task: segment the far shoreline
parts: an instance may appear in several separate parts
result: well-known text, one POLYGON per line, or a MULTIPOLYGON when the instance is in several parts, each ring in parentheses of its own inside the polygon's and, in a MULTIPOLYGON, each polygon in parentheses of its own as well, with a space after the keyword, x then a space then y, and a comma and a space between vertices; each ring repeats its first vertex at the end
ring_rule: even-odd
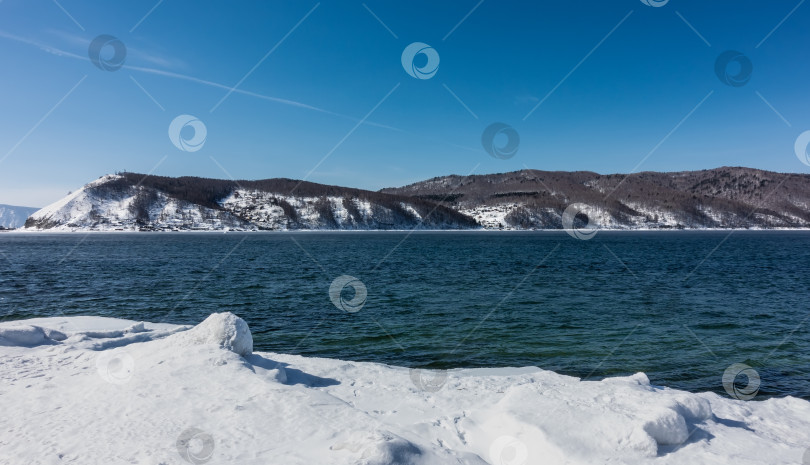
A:
MULTIPOLYGON (((32 230, 10 229, 0 230, 0 234, 17 235, 58 235, 91 234, 169 235, 174 234, 202 234, 206 235, 217 234, 315 234, 319 233, 326 234, 349 234, 356 233, 360 234, 375 233, 477 233, 569 233, 573 231, 591 230, 587 228, 577 229, 482 229, 370 229, 362 230, 340 229, 301 229, 279 230, 183 230, 161 231, 107 230, 32 230)), ((594 228, 598 233, 621 233, 644 232, 659 233, 674 232, 678 233, 705 232, 808 232, 810 228, 648 228, 626 229, 606 229, 594 228)))

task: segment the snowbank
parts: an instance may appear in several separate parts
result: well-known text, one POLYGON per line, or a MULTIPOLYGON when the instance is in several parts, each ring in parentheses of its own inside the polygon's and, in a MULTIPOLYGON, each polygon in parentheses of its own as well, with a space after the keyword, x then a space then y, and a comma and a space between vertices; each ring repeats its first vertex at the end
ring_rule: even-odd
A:
POLYGON ((65 335, 58 331, 31 325, 14 325, 16 326, 0 327, 0 346, 10 346, 33 347, 45 344, 54 344, 65 339, 65 335))
POLYGON ((742 402, 707 393, 694 394, 651 385, 645 374, 588 382, 536 368, 467 369, 435 373, 383 365, 255 352, 247 323, 231 313, 219 313, 192 327, 88 317, 40 319, 0 324, 0 407, 3 423, 0 439, 0 463, 283 464, 441 465, 600 464, 684 464, 800 464, 810 443, 810 402, 792 398, 742 402))

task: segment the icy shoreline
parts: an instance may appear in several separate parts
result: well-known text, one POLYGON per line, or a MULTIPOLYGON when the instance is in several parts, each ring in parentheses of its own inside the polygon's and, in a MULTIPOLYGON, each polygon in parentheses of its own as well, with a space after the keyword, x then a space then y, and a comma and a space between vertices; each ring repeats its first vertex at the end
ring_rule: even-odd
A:
POLYGON ((214 314, 196 327, 146 323, 99 317, 46 318, 0 323, 0 409, 3 413, 3 433, 0 437, 0 463, 16 463, 283 464, 587 464, 602 463, 801 464, 810 443, 810 402, 792 398, 743 402, 708 393, 695 394, 651 385, 645 374, 588 382, 536 368, 462 369, 445 372, 426 372, 391 366, 252 351, 252 336, 244 321, 231 314, 214 314))

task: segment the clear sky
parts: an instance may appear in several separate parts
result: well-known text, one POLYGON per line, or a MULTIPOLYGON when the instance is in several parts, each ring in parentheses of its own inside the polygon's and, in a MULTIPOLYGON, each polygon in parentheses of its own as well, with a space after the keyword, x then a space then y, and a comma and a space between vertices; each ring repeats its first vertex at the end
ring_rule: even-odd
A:
POLYGON ((172 176, 188 175, 243 179, 286 177, 370 189, 401 185, 439 175, 503 172, 528 168, 547 170, 588 170, 603 173, 688 170, 734 165, 789 172, 810 172, 794 153, 794 141, 810 127, 810 5, 801 0, 743 1, 722 0, 392 1, 166 1, 0 0, 0 203, 41 207, 105 173, 126 170, 172 176), (506 160, 488 155, 481 136, 493 122, 515 130, 498 134, 494 146, 506 146, 510 134, 519 134, 518 152, 506 160), (204 144, 181 150, 195 132, 188 126, 172 141, 168 127, 180 115, 194 115, 206 128, 204 144), (417 41, 433 48, 404 61, 417 67, 403 67, 403 50, 417 41), (730 49, 742 53, 720 70, 726 84, 715 70, 718 57, 730 49), (105 33, 121 42, 100 41, 94 64, 90 42, 105 33), (113 47, 124 44, 125 54, 113 47))

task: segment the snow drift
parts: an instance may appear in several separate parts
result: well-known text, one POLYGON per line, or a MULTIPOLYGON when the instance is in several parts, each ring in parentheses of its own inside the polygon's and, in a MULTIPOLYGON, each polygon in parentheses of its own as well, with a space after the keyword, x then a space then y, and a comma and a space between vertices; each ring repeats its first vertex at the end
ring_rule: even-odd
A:
POLYGON ((14 326, 0 328, 0 346, 10 346, 33 347, 45 344, 54 344, 67 338, 64 334, 58 331, 31 325, 18 325, 14 326))
POLYGON ((695 394, 651 385, 645 374, 589 382, 535 368, 461 369, 439 374, 377 364, 253 352, 253 341, 247 322, 230 313, 218 313, 193 327, 90 317, 48 318, 0 324, 0 409, 3 413, 3 433, 0 437, 0 463, 16 463, 295 464, 452 464, 485 465, 622 463, 799 464, 810 442, 810 403, 793 398, 743 402, 708 393, 695 394))

